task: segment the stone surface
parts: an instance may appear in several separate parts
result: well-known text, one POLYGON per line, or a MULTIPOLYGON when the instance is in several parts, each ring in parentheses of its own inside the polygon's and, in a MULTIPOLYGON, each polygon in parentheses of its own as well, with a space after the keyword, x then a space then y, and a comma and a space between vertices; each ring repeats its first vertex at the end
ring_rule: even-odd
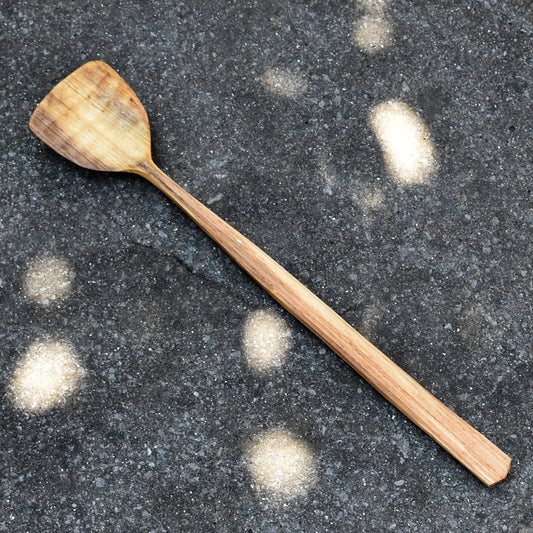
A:
POLYGON ((1 386, 0 419, 0 531, 199 531, 293 532, 326 531, 480 532, 527 531, 533 527, 533 368, 531 347, 532 165, 533 11, 529 1, 406 2, 368 1, 207 1, 39 2, 4 0, 0 5, 0 216, 1 386), (269 253, 431 391, 514 458, 509 478, 489 490, 397 411, 292 318, 282 311, 168 200, 141 178, 93 172, 79 168, 44 147, 27 129, 30 113, 53 85, 85 61, 99 58, 114 66, 138 94, 151 119, 154 160, 188 190, 269 253), (85 371, 82 387, 62 405, 39 415, 16 410, 7 393, 16 365, 33 341, 50 338, 71 342, 85 371), (316 480, 305 494, 279 504, 256 490, 244 456, 256 435, 272 430, 286 431, 303 442, 316 461, 316 480), (430 178, 403 184, 391 176, 368 117, 379 103, 402 101, 422 119, 431 136, 437 164, 430 178), (284 363, 266 375, 252 372, 242 352, 242 330, 248 316, 259 309, 278 311, 291 330, 292 344, 284 363), (45 255, 65 260, 74 276, 68 296, 47 308, 25 298, 23 280, 32 261, 45 255), (362 19, 373 21, 365 26, 365 49, 358 48, 357 27, 362 19))

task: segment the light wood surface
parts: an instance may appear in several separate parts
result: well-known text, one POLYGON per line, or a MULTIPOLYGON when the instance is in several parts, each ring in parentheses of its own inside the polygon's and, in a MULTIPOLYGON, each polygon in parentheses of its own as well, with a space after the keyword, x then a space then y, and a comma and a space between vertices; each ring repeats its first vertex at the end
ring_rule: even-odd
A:
POLYGON ((152 163, 148 120, 141 103, 129 87, 111 67, 101 61, 93 61, 82 66, 56 86, 44 99, 30 119, 30 129, 44 142, 69 159, 84 167, 99 170, 134 172, 143 176, 170 198, 216 242, 254 279, 276 300, 339 355, 386 398, 488 486, 493 485, 506 477, 512 461, 504 452, 438 400, 353 328, 328 306, 258 247, 194 198, 152 163))

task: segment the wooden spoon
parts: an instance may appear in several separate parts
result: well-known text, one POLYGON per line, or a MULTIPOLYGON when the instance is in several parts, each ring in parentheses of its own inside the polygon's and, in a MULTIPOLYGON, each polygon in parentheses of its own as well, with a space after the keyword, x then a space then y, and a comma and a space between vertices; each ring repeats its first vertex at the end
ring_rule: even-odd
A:
POLYGON ((147 179, 169 197, 240 265, 252 277, 274 298, 340 356, 394 405, 488 486, 492 485, 505 478, 510 468, 511 459, 502 451, 438 400, 348 324, 329 307, 259 248, 186 192, 159 169, 152 161, 149 124, 146 112, 134 92, 118 74, 104 62, 92 61, 82 66, 58 84, 43 100, 32 115, 29 125, 32 132, 53 149, 80 166, 96 170, 138 173, 147 179))

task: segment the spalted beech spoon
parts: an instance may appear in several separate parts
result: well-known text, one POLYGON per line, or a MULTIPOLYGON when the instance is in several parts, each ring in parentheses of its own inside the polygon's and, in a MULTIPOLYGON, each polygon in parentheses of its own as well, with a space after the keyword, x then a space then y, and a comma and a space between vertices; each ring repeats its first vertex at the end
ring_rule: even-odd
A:
POLYGON ((83 167, 96 170, 136 173, 146 178, 172 200, 218 244, 275 299, 349 364, 387 399, 487 485, 493 485, 506 477, 512 460, 491 442, 444 405, 355 330, 328 306, 259 248, 186 192, 159 169, 152 161, 149 125, 147 115, 137 96, 121 77, 106 62, 92 61, 82 66, 58 84, 43 100, 32 115, 29 125, 32 132, 45 143, 65 157, 83 167))

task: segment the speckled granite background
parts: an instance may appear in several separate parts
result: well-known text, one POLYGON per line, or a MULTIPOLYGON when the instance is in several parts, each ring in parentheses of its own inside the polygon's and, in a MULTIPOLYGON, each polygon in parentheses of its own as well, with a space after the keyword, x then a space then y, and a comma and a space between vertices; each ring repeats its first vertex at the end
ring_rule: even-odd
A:
POLYGON ((1 356, 0 361, 0 531, 301 532, 318 531, 525 532, 533 529, 533 367, 531 345, 532 169, 533 10, 527 1, 482 2, 232 1, 76 2, 3 0, 0 6, 0 245, 1 356), (52 86, 84 62, 99 57, 115 67, 138 94, 151 118, 154 160, 189 191, 268 252, 445 403, 514 457, 509 478, 489 490, 370 388, 368 384, 267 297, 216 246, 149 183, 133 176, 96 173, 76 167, 41 144, 26 128, 31 112, 52 86), (32 342, 47 335, 70 340, 86 371, 82 388, 65 404, 39 415, 15 409, 7 393, 15 366, 32 342), (392 179, 368 119, 371 108, 390 99, 403 101, 425 121, 434 143, 438 168, 428 181, 406 185, 392 179), (277 503, 258 491, 244 457, 251 438, 270 428, 282 428, 305 442, 316 461, 316 480, 305 495, 277 503), (242 352, 242 329, 248 314, 258 309, 274 309, 293 332, 287 362, 268 374, 253 373, 242 352), (30 262, 44 253, 65 259, 75 276, 70 295, 58 304, 42 308, 25 297, 21 280, 30 262), (358 22, 373 8, 388 24, 389 45, 379 52, 364 51, 354 38, 358 22), (277 95, 269 89, 264 73, 277 68, 298 80, 291 94, 277 95))

